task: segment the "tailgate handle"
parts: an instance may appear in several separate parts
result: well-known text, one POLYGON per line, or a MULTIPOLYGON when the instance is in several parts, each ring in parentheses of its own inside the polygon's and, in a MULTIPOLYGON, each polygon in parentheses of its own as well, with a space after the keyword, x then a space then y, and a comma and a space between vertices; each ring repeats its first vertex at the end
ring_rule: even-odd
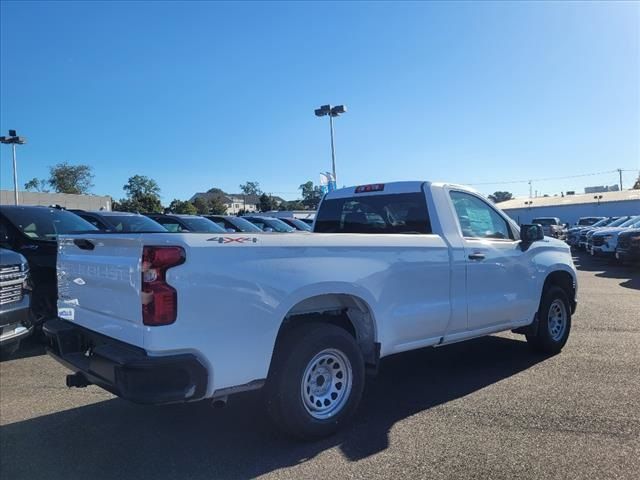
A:
POLYGON ((74 244, 79 248, 85 250, 94 250, 95 246, 91 241, 84 239, 74 239, 74 244))

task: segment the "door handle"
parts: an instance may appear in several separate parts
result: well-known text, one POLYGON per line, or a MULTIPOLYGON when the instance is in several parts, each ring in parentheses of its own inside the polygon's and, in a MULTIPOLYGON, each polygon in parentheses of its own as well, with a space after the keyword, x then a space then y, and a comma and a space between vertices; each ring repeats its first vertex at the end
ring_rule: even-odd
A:
POLYGON ((485 254, 477 252, 471 254, 469 254, 468 257, 470 260, 474 260, 478 261, 486 259, 485 258, 485 254))
POLYGON ((84 239, 74 239, 74 244, 79 248, 85 250, 94 250, 95 246, 91 241, 84 239))

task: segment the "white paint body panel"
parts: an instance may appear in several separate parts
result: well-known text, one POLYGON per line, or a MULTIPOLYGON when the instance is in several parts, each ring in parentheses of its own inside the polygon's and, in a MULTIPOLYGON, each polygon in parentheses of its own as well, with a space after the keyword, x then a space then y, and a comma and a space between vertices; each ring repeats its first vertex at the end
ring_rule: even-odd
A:
MULTIPOLYGON (((151 356, 190 352, 196 354, 209 371, 208 396, 221 389, 245 384, 267 376, 278 330, 289 311, 305 299, 326 294, 353 295, 369 309, 375 327, 375 341, 381 344, 381 356, 431 345, 441 344, 532 323, 544 281, 549 272, 560 269, 577 278, 568 248, 563 242, 545 239, 522 252, 518 242, 472 241, 462 238, 448 192, 452 188, 476 193, 464 187, 420 182, 402 182, 385 185, 383 194, 424 191, 434 234, 424 235, 392 234, 388 235, 299 233, 283 235, 267 234, 135 234, 81 235, 97 245, 94 251, 81 250, 73 244, 74 235, 61 238, 58 265, 61 309, 73 309, 72 322, 145 349, 151 356), (186 263, 168 270, 167 281, 178 291, 178 318, 171 326, 149 327, 142 325, 140 298, 140 268, 142 245, 181 245, 186 251, 186 263), (470 264, 466 254, 471 248, 486 251, 489 261, 485 265, 470 264), (243 242, 218 243, 221 236, 228 239, 248 239, 243 242)), ((353 196, 353 188, 332 192, 330 197, 353 196)))

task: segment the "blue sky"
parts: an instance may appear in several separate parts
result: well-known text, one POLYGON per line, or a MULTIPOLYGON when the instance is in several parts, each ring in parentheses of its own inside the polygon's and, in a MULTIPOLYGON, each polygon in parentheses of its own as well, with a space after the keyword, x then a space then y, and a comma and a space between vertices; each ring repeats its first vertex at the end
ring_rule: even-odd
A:
MULTIPOLYGON (((94 193, 123 197, 122 185, 133 174, 147 175, 159 181, 165 202, 216 186, 232 192, 245 180, 258 180, 265 191, 295 199, 298 185, 330 168, 328 120, 315 118, 312 109, 324 103, 345 103, 350 111, 336 121, 338 185, 411 179, 480 183, 567 176, 624 168, 640 169, 640 5, 636 3, 521 3, 352 3, 24 2, 1 2, 0 130, 16 129, 30 141, 18 151, 20 185, 32 177, 47 177, 49 166, 62 161, 91 164, 95 170, 94 193)), ((617 181, 617 173, 534 183, 540 195, 617 181)), ((11 189, 10 148, 1 147, 0 186, 11 189)), ((526 195, 527 183, 479 185, 486 194, 501 189, 526 195)), ((635 174, 627 171, 624 181, 628 186, 635 174)))

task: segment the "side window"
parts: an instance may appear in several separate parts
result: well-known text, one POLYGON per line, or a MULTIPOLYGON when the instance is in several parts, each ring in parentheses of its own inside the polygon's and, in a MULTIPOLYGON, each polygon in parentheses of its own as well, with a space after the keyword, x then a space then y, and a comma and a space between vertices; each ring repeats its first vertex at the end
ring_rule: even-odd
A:
POLYGON ((184 231, 184 230, 179 223, 178 225, 178 223, 168 219, 164 219, 160 218, 160 219, 155 220, 162 225, 170 232, 177 233, 175 232, 180 232, 184 231))
POLYGON ((509 225, 492 207, 480 199, 472 195, 465 193, 451 190, 450 194, 461 228, 464 237, 478 238, 509 239, 513 238, 509 225))
POLYGON ((92 216, 79 214, 79 216, 97 228, 101 230, 105 230, 106 226, 104 225, 95 218, 92 216))

